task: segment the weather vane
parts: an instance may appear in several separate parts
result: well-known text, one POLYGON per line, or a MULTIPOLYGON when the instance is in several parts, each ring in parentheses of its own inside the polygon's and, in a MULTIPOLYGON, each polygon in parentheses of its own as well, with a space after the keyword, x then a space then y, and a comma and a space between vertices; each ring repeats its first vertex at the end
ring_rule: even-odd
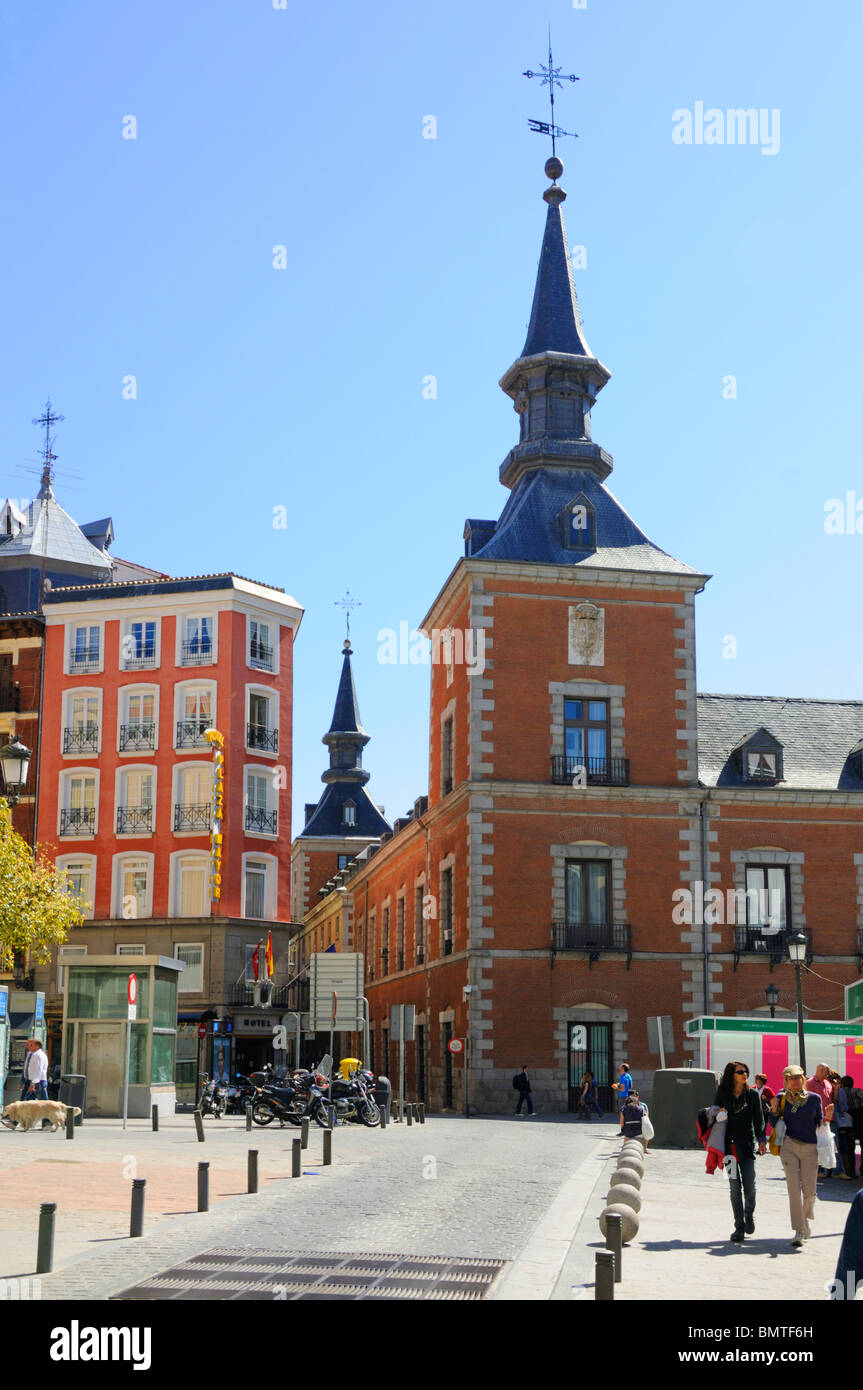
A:
POLYGON ((346 644, 350 645, 350 612, 352 608, 362 606, 361 601, 352 600, 350 596, 350 591, 346 589, 346 595, 344 599, 334 601, 334 606, 340 606, 345 610, 346 622, 346 644))
POLYGON ((41 416, 33 419, 31 424, 45 428, 45 443, 41 451, 43 459, 42 486, 50 490, 53 472, 52 465, 57 456, 52 452, 52 447, 55 440, 51 438, 51 429, 57 423, 63 422, 65 418, 62 414, 55 414, 49 399, 41 416))
POLYGON ((555 117, 554 105, 555 101, 554 90, 555 86, 562 87, 567 80, 573 83, 580 79, 574 74, 562 74, 562 69, 553 65, 550 30, 549 31, 548 65, 540 64, 540 73, 527 70, 522 74, 528 78, 542 77, 541 85, 549 85, 550 121, 546 122, 536 119, 528 119, 529 127, 533 132, 551 136, 552 145, 552 155, 556 156, 556 138, 565 136, 577 138, 577 133, 566 131, 555 124, 555 117))

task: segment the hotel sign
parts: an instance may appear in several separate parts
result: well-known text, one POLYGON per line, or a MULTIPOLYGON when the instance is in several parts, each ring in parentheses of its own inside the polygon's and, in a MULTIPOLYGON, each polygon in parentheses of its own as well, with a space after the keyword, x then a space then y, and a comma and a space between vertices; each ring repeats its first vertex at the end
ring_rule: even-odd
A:
POLYGON ((211 829, 211 850, 210 895, 212 901, 218 901, 221 896, 222 874, 222 857, 223 839, 222 826, 224 811, 224 735, 216 729, 205 730, 204 737, 213 748, 213 813, 211 829))

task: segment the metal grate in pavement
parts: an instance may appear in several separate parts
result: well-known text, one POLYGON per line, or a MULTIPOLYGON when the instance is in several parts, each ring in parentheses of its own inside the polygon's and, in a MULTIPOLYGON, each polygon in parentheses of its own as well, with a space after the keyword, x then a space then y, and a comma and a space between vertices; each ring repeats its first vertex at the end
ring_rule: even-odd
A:
POLYGON ((332 1299, 461 1300, 483 1300, 507 1262, 503 1260, 402 1255, 376 1252, 364 1254, 332 1252, 325 1253, 264 1251, 212 1248, 114 1295, 116 1301, 263 1300, 284 1301, 332 1299))

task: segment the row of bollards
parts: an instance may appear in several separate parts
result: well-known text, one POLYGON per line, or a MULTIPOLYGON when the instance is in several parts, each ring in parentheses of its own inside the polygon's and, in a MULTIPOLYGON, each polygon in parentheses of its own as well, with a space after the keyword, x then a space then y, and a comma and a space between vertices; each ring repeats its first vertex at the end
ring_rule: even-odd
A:
POLYGON ((605 1237, 606 1249, 596 1252, 595 1276, 595 1299, 600 1302, 614 1299, 614 1285, 621 1282, 623 1245, 634 1238, 639 1228, 640 1192, 644 1169, 644 1147, 637 1138, 625 1142, 610 1182, 606 1207, 599 1218, 600 1230, 605 1237))

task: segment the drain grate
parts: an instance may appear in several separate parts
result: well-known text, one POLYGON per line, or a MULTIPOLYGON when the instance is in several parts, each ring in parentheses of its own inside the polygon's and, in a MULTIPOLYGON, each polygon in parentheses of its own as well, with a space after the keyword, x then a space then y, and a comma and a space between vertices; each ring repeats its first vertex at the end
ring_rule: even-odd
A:
POLYGON ((215 1248, 201 1253, 113 1296, 115 1300, 165 1301, 212 1300, 253 1300, 291 1301, 313 1299, 482 1300, 507 1261, 487 1259, 415 1256, 383 1253, 287 1252, 215 1248))

